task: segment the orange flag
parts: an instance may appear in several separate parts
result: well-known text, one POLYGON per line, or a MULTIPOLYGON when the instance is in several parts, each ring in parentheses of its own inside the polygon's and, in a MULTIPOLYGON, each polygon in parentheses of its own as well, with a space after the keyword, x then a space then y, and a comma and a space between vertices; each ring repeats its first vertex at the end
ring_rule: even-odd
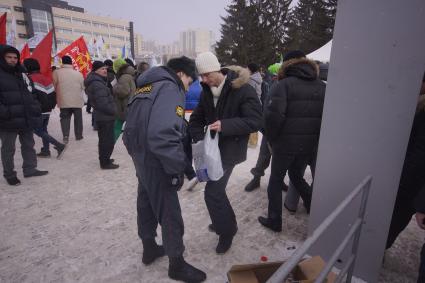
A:
POLYGON ((7 13, 4 13, 0 18, 0 44, 6 44, 6 23, 7 13))
POLYGON ((70 56, 72 59, 74 69, 82 73, 85 78, 92 68, 92 64, 91 60, 86 43, 85 42, 83 36, 82 36, 76 40, 57 54, 60 58, 66 55, 70 56))
POLYGON ((24 60, 31 57, 30 51, 28 43, 26 43, 22 49, 21 52, 20 56, 21 64, 22 64, 24 60))
POLYGON ((50 84, 52 81, 51 58, 52 47, 53 35, 53 30, 50 30, 49 32, 37 46, 33 51, 31 57, 32 58, 37 59, 40 65, 40 73, 45 76, 50 80, 50 84))

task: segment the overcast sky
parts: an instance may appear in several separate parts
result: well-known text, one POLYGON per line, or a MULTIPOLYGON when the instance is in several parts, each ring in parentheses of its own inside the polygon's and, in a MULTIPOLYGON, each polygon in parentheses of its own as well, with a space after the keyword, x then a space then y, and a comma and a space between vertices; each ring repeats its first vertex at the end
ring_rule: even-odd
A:
POLYGON ((81 7, 90 13, 133 21, 135 26, 135 32, 142 34, 145 40, 154 40, 158 43, 165 44, 170 43, 178 39, 180 31, 190 28, 202 28, 214 31, 217 41, 220 37, 220 29, 222 21, 220 17, 226 15, 225 9, 231 2, 231 0, 131 0, 66 0, 69 4, 81 7))

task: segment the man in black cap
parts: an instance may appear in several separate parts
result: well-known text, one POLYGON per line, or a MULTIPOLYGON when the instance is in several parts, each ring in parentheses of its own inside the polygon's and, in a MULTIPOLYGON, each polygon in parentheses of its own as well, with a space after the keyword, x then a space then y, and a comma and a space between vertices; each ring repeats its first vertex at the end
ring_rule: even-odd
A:
POLYGON ((301 196, 308 211, 310 206, 311 198, 311 189, 303 178, 305 168, 307 164, 314 164, 319 138, 324 100, 326 84, 319 79, 319 67, 315 62, 306 58, 303 52, 297 50, 289 52, 285 57, 284 61, 279 71, 277 84, 271 88, 269 99, 264 107, 265 135, 271 147, 273 156, 272 161, 270 178, 267 191, 269 201, 267 218, 260 216, 258 220, 264 226, 279 233, 282 229, 282 187, 283 179, 287 171, 290 179, 301 196))
POLYGON ((113 129, 114 125, 116 109, 113 97, 110 89, 107 85, 107 65, 100 61, 93 62, 92 70, 84 81, 86 92, 92 104, 94 111, 95 122, 98 130, 98 135, 99 141, 98 145, 99 155, 99 160, 101 169, 116 169, 120 166, 112 162, 114 161, 110 158, 114 148, 114 133, 113 129))
POLYGON ((185 133, 184 120, 185 93, 196 76, 194 61, 184 56, 177 58, 171 59, 166 66, 151 68, 138 78, 136 94, 129 103, 123 138, 124 143, 133 160, 139 183, 138 187, 137 210, 138 233, 143 242, 143 255, 142 262, 147 265, 153 262, 157 258, 166 254, 169 258, 169 269, 168 274, 170 278, 187 282, 200 282, 206 280, 206 274, 184 261, 183 254, 185 248, 183 242, 184 226, 177 191, 183 186, 183 176, 185 165, 185 156, 182 140, 185 133), (158 223, 162 228, 162 240, 164 247, 158 245, 155 240, 158 223))
POLYGON ((41 126, 41 109, 39 104, 34 98, 32 94, 32 87, 29 78, 23 73, 23 69, 20 63, 20 53, 16 48, 5 45, 0 50, 0 139, 2 144, 1 149, 1 157, 3 168, 3 174, 9 185, 19 185, 20 181, 14 168, 15 143, 18 136, 21 144, 21 152, 23 159, 23 171, 24 177, 29 177, 46 175, 49 171, 40 171, 36 169, 37 165, 36 153, 34 148, 33 129, 41 126))

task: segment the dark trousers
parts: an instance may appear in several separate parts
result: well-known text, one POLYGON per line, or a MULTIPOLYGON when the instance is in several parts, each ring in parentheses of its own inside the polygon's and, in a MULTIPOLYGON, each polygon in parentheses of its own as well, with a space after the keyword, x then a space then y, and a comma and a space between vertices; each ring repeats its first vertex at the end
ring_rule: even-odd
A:
POLYGON ((90 99, 87 99, 86 108, 86 112, 89 113, 90 113, 92 109, 92 105, 91 104, 90 99))
POLYGON ((186 135, 183 140, 183 147, 185 154, 185 164, 184 175, 190 180, 195 177, 196 177, 196 174, 192 164, 193 157, 192 153, 192 149, 191 138, 189 132, 187 131, 186 135))
POLYGON ((171 176, 166 174, 161 168, 147 167, 142 168, 135 163, 137 169, 138 181, 137 214, 138 234, 141 239, 154 239, 157 235, 156 231, 159 223, 162 229, 162 241, 166 254, 170 257, 177 257, 182 256, 185 248, 183 243, 184 225, 177 193, 176 188, 171 185, 171 176))
POLYGON ((6 179, 9 179, 17 176, 14 167, 14 155, 16 150, 16 146, 15 146, 18 135, 21 146, 21 152, 23 160, 23 166, 22 166, 24 175, 31 174, 36 170, 37 164, 36 151, 35 153, 34 146, 33 131, 29 130, 24 131, 15 131, 11 132, 5 131, 0 131, 1 147, 1 157, 3 168, 3 174, 6 179))
POLYGON ((60 111, 60 120, 62 132, 64 137, 69 137, 70 130, 71 116, 74 115, 74 129, 75 137, 78 139, 83 138, 83 127, 82 112, 82 108, 61 108, 60 111))
POLYGON ((113 151, 115 142, 114 141, 114 121, 98 121, 96 122, 98 129, 98 135, 99 141, 98 146, 99 156, 100 166, 104 166, 110 163, 110 158, 113 151))
POLYGON ((389 233, 387 238, 386 249, 390 248, 401 232, 406 228, 415 212, 414 203, 418 193, 425 184, 425 150, 420 149, 418 150, 408 148, 401 176, 395 204, 392 216, 389 233))
POLYGON ((62 143, 59 142, 51 136, 49 135, 48 130, 48 126, 50 115, 51 114, 43 114, 42 117, 43 123, 41 128, 34 129, 34 133, 41 138, 42 138, 43 147, 41 148, 41 152, 48 153, 50 154, 49 143, 57 147, 62 143))
POLYGON ((424 283, 425 281, 425 242, 422 248, 420 262, 419 274, 417 283, 424 283))
POLYGON ((291 172, 290 177, 291 181, 295 180, 294 185, 299 192, 304 202, 311 203, 311 190, 301 174, 306 165, 311 160, 311 156, 285 155, 274 155, 272 160, 271 171, 268 188, 267 188, 269 204, 268 205, 268 217, 274 220, 281 221, 282 213, 282 186, 283 180, 288 170, 291 172))
POLYGON ((212 223, 215 228, 217 235, 232 236, 236 233, 237 229, 237 224, 235 214, 228 198, 225 190, 229 179, 234 167, 233 165, 229 165, 223 164, 224 175, 220 180, 216 181, 208 181, 205 187, 204 197, 206 204, 212 223))
POLYGON ((267 140, 265 136, 263 135, 262 139, 259 153, 256 165, 255 167, 251 169, 251 173, 256 177, 260 177, 264 176, 265 172, 265 171, 268 167, 270 163, 271 158, 271 154, 267 144, 267 140))

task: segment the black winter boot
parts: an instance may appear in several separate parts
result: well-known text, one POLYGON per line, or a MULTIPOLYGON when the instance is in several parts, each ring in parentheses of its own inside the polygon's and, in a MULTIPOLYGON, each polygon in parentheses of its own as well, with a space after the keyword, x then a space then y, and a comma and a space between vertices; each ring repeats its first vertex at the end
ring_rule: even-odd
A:
POLYGON ((253 176, 255 177, 246 185, 245 190, 245 191, 250 192, 260 187, 260 181, 261 177, 257 176, 253 176))
POLYGON ((187 263, 182 256, 180 257, 169 257, 169 269, 168 274, 171 279, 192 283, 203 282, 206 278, 206 274, 202 271, 187 263))
POLYGON ((143 253, 142 262, 146 265, 148 265, 155 261, 156 259, 165 255, 165 251, 163 247, 164 246, 160 246, 156 243, 155 239, 144 239, 142 240, 143 246, 143 253))
POLYGON ((282 230, 282 223, 281 219, 280 221, 276 219, 276 220, 265 217, 260 216, 259 218, 258 216, 258 222, 259 220, 260 224, 276 232, 281 232, 282 230))
POLYGON ((216 253, 219 254, 223 254, 227 252, 230 248, 232 244, 232 241, 234 236, 229 236, 221 235, 220 237, 219 235, 219 240, 216 249, 216 253))

